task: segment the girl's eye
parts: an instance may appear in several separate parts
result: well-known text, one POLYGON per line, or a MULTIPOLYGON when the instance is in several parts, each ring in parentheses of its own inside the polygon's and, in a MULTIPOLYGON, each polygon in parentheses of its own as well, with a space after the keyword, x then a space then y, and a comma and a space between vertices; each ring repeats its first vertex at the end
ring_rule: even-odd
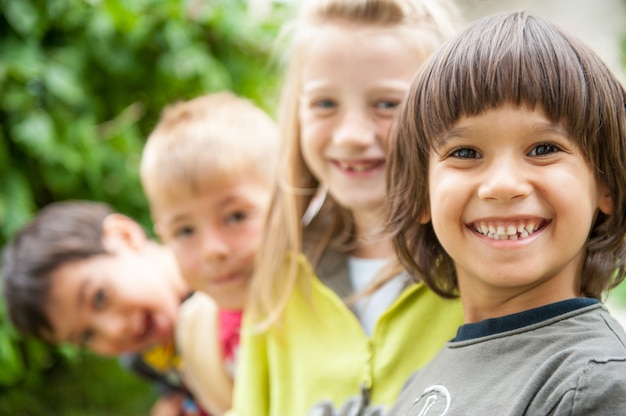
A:
POLYGON ((384 100, 376 103, 376 108, 379 109, 384 110, 393 109, 397 107, 400 103, 399 101, 388 101, 384 100))
POLYGON ((461 148, 454 150, 450 155, 453 157, 461 159, 479 159, 483 157, 476 150, 469 148, 461 148))
POLYGON ((328 99, 322 99, 314 102, 313 105, 314 107, 322 109, 331 109, 335 107, 336 107, 336 102, 332 100, 328 99))
POLYGON ((529 156, 541 156, 546 155, 557 152, 560 150, 556 145, 549 143, 543 143, 541 144, 536 146, 529 152, 529 156))

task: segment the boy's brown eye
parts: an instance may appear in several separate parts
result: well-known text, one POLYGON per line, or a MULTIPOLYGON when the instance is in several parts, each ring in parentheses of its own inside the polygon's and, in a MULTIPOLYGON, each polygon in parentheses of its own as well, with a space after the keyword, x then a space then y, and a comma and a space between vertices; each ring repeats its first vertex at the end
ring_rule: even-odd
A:
POLYGON ((541 144, 536 146, 530 151, 529 155, 532 156, 540 156, 550 154, 559 151, 559 149, 556 145, 549 143, 543 143, 541 144))
POLYGON ((84 331, 81 335, 80 340, 80 348, 88 348, 91 341, 93 337, 93 331, 89 329, 84 331))
POLYGON ((481 155, 475 150, 471 148, 460 148, 452 152, 451 156, 461 159, 476 159, 481 158, 481 155))
POLYGON ((103 307, 105 302, 105 293, 104 289, 98 289, 95 293, 93 297, 92 304, 95 309, 99 309, 103 307))

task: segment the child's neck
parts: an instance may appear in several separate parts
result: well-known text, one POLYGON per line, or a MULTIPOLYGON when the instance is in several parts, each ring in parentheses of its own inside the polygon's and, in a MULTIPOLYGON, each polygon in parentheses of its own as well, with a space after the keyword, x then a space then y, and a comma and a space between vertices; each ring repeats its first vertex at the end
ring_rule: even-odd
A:
POLYGON ((350 254, 357 258, 372 259, 377 259, 388 258, 393 255, 393 249, 391 243, 389 239, 379 239, 378 241, 368 242, 359 244, 350 254))
POLYGON ((387 258, 393 256, 393 247, 390 238, 383 232, 384 228, 384 222, 383 213, 379 212, 358 213, 354 212, 355 228, 358 245, 350 254, 356 257, 363 258, 387 258))
POLYGON ((517 313, 580 296, 573 291, 559 291, 552 293, 545 291, 528 290, 530 291, 519 293, 501 293, 496 295, 492 293, 479 299, 475 297, 470 297, 461 295, 463 306, 465 323, 474 323, 488 319, 500 317, 517 313))

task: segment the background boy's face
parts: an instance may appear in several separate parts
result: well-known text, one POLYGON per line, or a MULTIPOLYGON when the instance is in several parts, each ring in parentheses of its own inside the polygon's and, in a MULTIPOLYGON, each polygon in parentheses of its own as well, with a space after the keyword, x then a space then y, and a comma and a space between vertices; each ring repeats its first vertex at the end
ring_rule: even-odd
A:
POLYGON ((251 175, 233 183, 205 190, 197 194, 191 194, 161 203, 159 207, 153 207, 157 232, 162 241, 174 251, 182 274, 192 289, 203 291, 211 296, 222 309, 241 309, 245 305, 249 283, 254 270, 254 260, 260 239, 271 194, 269 186, 251 175))
POLYGON ((51 302, 45 310, 53 326, 55 340, 80 345, 102 355, 119 355, 124 353, 141 351, 153 345, 169 342, 173 336, 177 309, 181 300, 179 296, 161 275, 165 272, 159 265, 139 252, 130 249, 107 255, 101 255, 65 264, 55 272, 51 281, 51 302))
MULTIPOLYGON (((461 295, 466 309, 466 319, 472 320, 473 311, 492 308, 500 313, 511 313, 579 295, 580 275, 585 252, 584 246, 597 211, 611 212, 611 199, 604 187, 599 186, 589 165, 564 129, 551 121, 540 110, 505 105, 474 116, 460 119, 443 138, 439 149, 431 154, 429 168, 430 216, 438 239, 455 262, 461 295)), ((484 316, 477 316, 476 320, 491 317, 487 311, 484 316)))

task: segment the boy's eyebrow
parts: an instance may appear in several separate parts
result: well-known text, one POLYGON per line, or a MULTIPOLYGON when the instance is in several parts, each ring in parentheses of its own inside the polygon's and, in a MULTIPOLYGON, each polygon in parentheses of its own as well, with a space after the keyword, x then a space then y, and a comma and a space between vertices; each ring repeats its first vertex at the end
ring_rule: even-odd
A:
MULTIPOLYGON (((571 138, 568 132, 561 123, 553 122, 539 122, 531 125, 530 131, 534 134, 557 134, 571 138)), ((435 149, 439 148, 444 145, 450 140, 471 136, 473 129, 470 127, 454 127, 440 135, 433 143, 435 149)))
POLYGON ((435 150, 441 147, 446 144, 449 140, 465 137, 472 134, 472 129, 468 127, 454 127, 440 135, 433 143, 433 146, 435 150))

